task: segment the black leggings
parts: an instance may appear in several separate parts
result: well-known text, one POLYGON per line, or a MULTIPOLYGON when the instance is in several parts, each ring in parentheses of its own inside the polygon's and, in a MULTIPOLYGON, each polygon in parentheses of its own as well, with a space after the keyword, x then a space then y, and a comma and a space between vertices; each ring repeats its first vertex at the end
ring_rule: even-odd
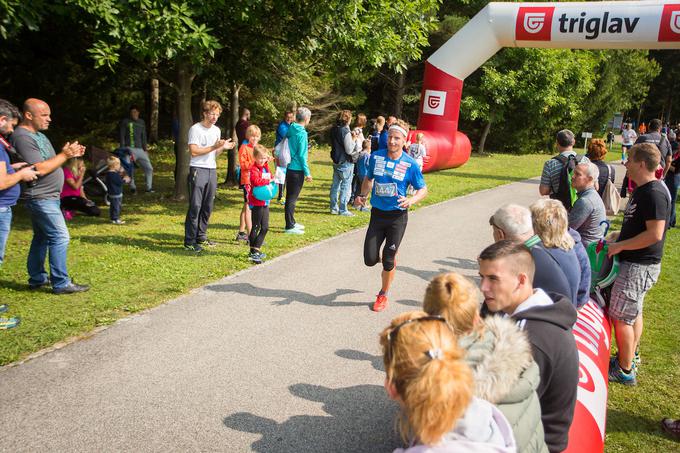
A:
POLYGON ((383 248, 382 259, 383 268, 386 272, 393 270, 395 266, 395 258, 406 228, 408 220, 408 211, 395 210, 393 211, 383 211, 376 208, 372 208, 370 221, 366 235, 364 245, 364 261, 367 266, 373 266, 380 261, 380 248, 385 241, 385 247, 383 248))
POLYGON ((297 200, 304 183, 305 177, 303 171, 293 170, 288 169, 286 175, 286 189, 285 212, 285 229, 292 229, 296 223, 294 216, 297 200))
POLYGON ((83 213, 89 216, 100 216, 101 211, 96 205, 95 203, 90 200, 86 199, 82 197, 72 196, 69 196, 61 198, 61 209, 73 211, 78 211, 83 213))
POLYGON ((249 240, 251 251, 256 251, 253 249, 259 249, 262 245, 268 231, 269 221, 269 206, 252 206, 251 208, 252 228, 249 236, 249 240))

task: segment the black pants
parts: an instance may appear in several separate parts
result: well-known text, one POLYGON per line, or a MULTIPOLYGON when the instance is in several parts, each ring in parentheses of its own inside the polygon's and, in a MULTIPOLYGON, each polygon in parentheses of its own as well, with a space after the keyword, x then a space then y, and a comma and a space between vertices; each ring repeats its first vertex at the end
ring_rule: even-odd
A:
POLYGON ((396 211, 383 211, 372 207, 370 220, 364 243, 364 261, 367 266, 373 266, 380 261, 380 248, 385 241, 385 246, 382 252, 382 263, 384 271, 390 271, 394 269, 395 265, 395 258, 406 228, 408 220, 408 211, 394 210, 396 211))
POLYGON ((109 200, 110 204, 109 208, 110 214, 110 220, 119 220, 120 218, 122 203, 122 195, 120 196, 109 196, 109 200))
POLYGON ((217 185, 216 169, 211 169, 195 167, 190 167, 188 176, 189 196, 189 207, 185 222, 185 232, 184 245, 192 245, 207 240, 207 228, 209 219, 213 209, 214 201, 217 185))
POLYGON ((95 203, 90 200, 86 199, 82 197, 72 196, 61 198, 61 208, 65 210, 79 211, 89 216, 100 216, 101 211, 96 205, 95 203))
POLYGON ((285 229, 289 229, 293 228, 296 222, 294 216, 297 200, 298 198, 304 183, 304 172, 299 170, 292 170, 288 169, 286 173, 286 188, 285 211, 285 229))
POLYGON ((269 206, 252 206, 251 208, 252 228, 249 236, 249 240, 251 251, 259 250, 263 243, 269 227, 269 206))

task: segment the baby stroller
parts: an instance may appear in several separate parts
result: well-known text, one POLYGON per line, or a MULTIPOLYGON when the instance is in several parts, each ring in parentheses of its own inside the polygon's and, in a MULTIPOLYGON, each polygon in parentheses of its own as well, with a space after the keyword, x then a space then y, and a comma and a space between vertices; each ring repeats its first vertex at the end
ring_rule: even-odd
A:
POLYGON ((109 203, 107 195, 108 191, 105 182, 105 173, 107 170, 107 160, 110 154, 105 150, 92 146, 88 151, 89 168, 83 181, 83 186, 88 198, 101 198, 108 206, 109 203))

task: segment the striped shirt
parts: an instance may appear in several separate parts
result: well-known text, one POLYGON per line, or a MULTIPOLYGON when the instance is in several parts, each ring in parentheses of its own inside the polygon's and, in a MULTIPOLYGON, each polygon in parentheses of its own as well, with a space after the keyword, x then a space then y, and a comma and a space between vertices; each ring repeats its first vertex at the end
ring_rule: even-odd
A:
MULTIPOLYGON (((540 184, 544 186, 549 186, 551 194, 557 193, 559 189, 560 175, 563 165, 559 160, 552 158, 545 162, 541 177, 540 184)), ((591 161, 586 156, 580 155, 582 156, 577 155, 575 151, 571 150, 560 153, 560 155, 566 157, 572 155, 576 157, 578 163, 586 163, 591 161)))

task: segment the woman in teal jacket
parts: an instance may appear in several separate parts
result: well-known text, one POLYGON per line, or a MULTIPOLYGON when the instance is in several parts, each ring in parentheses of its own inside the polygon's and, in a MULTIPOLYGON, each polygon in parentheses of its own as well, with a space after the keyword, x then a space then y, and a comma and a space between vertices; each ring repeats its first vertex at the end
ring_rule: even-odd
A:
POLYGON ((287 167, 286 178, 285 225, 285 233, 292 234, 304 234, 304 225, 296 223, 294 216, 296 204, 301 190, 305 181, 311 182, 312 178, 308 163, 308 136, 305 126, 307 126, 311 117, 311 111, 305 107, 299 107, 296 113, 296 121, 289 127, 287 135, 289 150, 290 148, 291 161, 287 167))

